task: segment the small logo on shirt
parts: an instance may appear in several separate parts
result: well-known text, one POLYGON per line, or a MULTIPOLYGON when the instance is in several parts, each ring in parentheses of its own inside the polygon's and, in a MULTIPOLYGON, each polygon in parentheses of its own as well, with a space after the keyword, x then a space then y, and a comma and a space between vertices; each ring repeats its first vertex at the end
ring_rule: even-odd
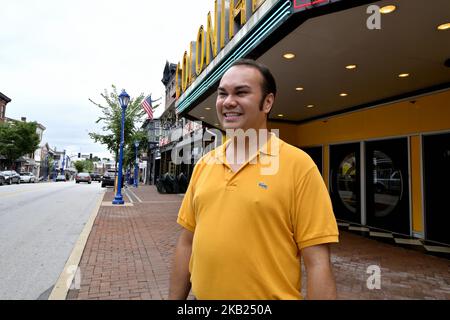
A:
POLYGON ((260 183, 259 181, 258 186, 266 190, 268 189, 268 187, 265 183, 261 182, 260 183))

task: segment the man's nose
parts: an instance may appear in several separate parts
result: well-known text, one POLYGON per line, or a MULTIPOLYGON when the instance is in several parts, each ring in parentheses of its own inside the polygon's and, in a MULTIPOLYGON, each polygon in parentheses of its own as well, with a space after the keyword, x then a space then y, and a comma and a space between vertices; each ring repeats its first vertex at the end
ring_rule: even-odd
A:
POLYGON ((223 106, 226 108, 233 108, 237 106, 237 103, 234 97, 234 95, 228 94, 223 103, 223 106))

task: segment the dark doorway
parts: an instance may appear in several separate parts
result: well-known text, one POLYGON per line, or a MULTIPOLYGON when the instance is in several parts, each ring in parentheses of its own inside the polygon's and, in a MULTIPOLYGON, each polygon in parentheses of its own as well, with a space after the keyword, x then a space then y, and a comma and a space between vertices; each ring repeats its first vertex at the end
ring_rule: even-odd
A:
POLYGON ((429 135, 423 137, 424 186, 425 212, 425 236, 427 240, 435 241, 441 243, 450 244, 450 204, 449 200, 450 192, 450 133, 445 134, 429 135))
POLYGON ((153 180, 153 184, 156 185, 156 182, 157 180, 160 176, 160 171, 161 161, 160 159, 156 159, 155 162, 154 175, 153 180))
POLYGON ((407 138, 385 140, 367 142, 365 162, 366 168, 366 201, 367 225, 370 226, 406 235, 410 235, 410 220, 409 187, 408 150, 408 142, 407 138))

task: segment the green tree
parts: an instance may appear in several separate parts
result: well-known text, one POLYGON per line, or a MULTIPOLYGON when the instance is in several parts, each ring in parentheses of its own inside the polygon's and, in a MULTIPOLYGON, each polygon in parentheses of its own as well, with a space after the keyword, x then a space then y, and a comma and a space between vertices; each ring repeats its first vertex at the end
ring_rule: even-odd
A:
POLYGON ((17 121, 9 123, 0 123, 0 154, 4 156, 9 167, 16 169, 15 168, 15 162, 18 158, 27 154, 32 154, 38 149, 39 143, 39 136, 36 132, 37 124, 36 122, 26 122, 17 121))
POLYGON ((92 173, 94 170, 94 165, 93 161, 89 160, 85 160, 84 163, 84 170, 90 173, 92 173))
MULTIPOLYGON (((118 160, 121 135, 122 110, 121 108, 116 87, 113 84, 111 93, 105 89, 103 94, 100 94, 105 101, 105 104, 98 103, 90 99, 89 99, 93 104, 101 109, 102 114, 95 123, 102 123, 104 133, 89 133, 90 137, 95 141, 105 145, 110 152, 115 155, 116 165, 118 160)), ((139 130, 138 125, 146 114, 140 104, 145 97, 142 93, 136 98, 131 98, 125 113, 124 142, 124 151, 131 148, 134 142, 134 137, 141 137, 144 144, 144 139, 146 139, 146 134, 141 130, 139 130)), ((154 108, 158 107, 160 105, 156 105, 154 108)))
POLYGON ((94 171, 94 165, 92 161, 90 160, 79 160, 74 163, 74 165, 75 167, 78 172, 88 172, 90 173, 94 171))
POLYGON ((79 161, 81 160, 77 161, 74 163, 75 169, 76 167, 77 172, 83 172, 84 170, 84 161, 79 161))

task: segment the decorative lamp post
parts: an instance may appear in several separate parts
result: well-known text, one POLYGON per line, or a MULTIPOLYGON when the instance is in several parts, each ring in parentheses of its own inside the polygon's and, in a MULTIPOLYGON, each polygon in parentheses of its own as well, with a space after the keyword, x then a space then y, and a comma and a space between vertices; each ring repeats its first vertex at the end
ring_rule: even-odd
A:
POLYGON ((123 197, 121 193, 122 185, 122 176, 123 156, 124 138, 125 116, 125 112, 130 100, 130 97, 123 88, 121 95, 120 93, 119 98, 119 102, 122 109, 122 116, 121 131, 120 150, 119 157, 118 180, 117 192, 112 204, 124 204, 123 197))
POLYGON ((135 162, 134 179, 134 187, 138 188, 138 169, 139 171, 138 164, 139 162, 138 157, 138 153, 139 141, 136 140, 134 143, 135 147, 135 156, 136 154, 135 162))

